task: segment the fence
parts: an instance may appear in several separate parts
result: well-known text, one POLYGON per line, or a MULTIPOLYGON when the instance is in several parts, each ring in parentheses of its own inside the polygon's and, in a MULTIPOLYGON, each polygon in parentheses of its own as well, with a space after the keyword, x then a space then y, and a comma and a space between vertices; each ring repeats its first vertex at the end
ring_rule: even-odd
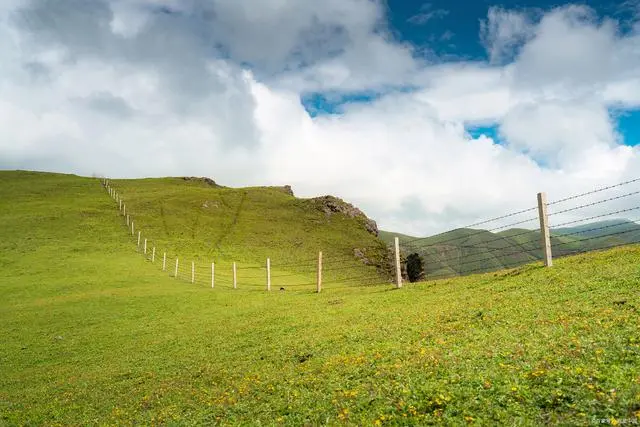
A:
MULTIPOLYGON (((359 264, 355 256, 328 256, 319 250, 317 257, 289 262, 277 262, 267 257, 262 264, 223 260, 211 260, 207 262, 186 257, 169 251, 156 245, 151 237, 146 235, 139 221, 134 216, 132 209, 108 179, 103 179, 101 183, 115 203, 127 232, 133 240, 138 253, 163 272, 181 282, 219 289, 239 289, 257 291, 270 291, 275 290, 320 292, 324 289, 342 287, 357 283, 361 285, 391 284, 392 280, 386 277, 384 272, 374 266, 359 264)), ((380 249, 380 245, 357 248, 361 251, 380 249)))
MULTIPOLYGON (((630 220, 617 219, 608 222, 588 223, 596 220, 600 221, 640 210, 640 202, 632 197, 640 195, 640 190, 628 191, 632 185, 640 183, 640 178, 547 202, 545 193, 537 194, 537 206, 532 207, 443 232, 434 236, 402 240, 394 238, 393 259, 389 272, 361 265, 360 271, 354 263, 355 256, 338 256, 328 257, 319 250, 317 258, 292 262, 277 262, 267 257, 262 265, 237 262, 197 262, 157 248, 149 237, 144 235, 124 200, 106 178, 102 184, 116 203, 124 224, 136 243, 137 250, 151 263, 180 281, 214 288, 268 291, 280 289, 322 292, 322 288, 355 285, 393 284, 399 289, 403 284, 403 258, 408 254, 417 254, 425 261, 423 271, 418 275, 419 279, 433 280, 510 268, 542 260, 546 266, 551 267, 555 258, 640 242, 640 217, 630 220)), ((357 248, 363 251, 380 247, 357 248)))
POLYGON ((425 260, 424 269, 420 277, 426 279, 442 279, 455 276, 494 271, 500 269, 510 268, 537 261, 543 261, 546 266, 553 266, 553 259, 587 252, 640 242, 640 225, 636 224, 640 217, 631 213, 640 210, 639 190, 631 187, 640 183, 640 178, 547 202, 545 193, 539 193, 537 206, 444 232, 434 236, 405 240, 400 244, 403 254, 417 253, 425 260), (478 226, 492 226, 486 230, 478 230, 478 226), (633 217, 621 219, 622 214, 633 217))

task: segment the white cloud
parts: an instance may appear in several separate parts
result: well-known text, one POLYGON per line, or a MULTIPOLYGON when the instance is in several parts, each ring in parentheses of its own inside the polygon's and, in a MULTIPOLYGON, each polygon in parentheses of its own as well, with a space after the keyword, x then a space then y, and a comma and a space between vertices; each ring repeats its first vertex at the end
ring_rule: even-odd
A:
POLYGON ((425 64, 412 57, 413 47, 394 42, 385 30, 383 4, 367 0, 317 2, 269 1, 212 1, 105 0, 87 3, 77 0, 50 2, 36 0, 16 15, 23 2, 3 2, 0 12, 0 167, 45 169, 86 174, 99 173, 115 176, 206 175, 226 185, 292 185, 299 196, 335 194, 359 205, 383 227, 409 233, 430 233, 535 204, 535 193, 546 189, 552 199, 640 174, 639 150, 621 146, 607 108, 640 105, 640 35, 618 33, 613 21, 595 21, 587 8, 571 7, 554 10, 536 20, 524 12, 490 9, 483 37, 494 64, 474 63, 425 64), (374 103, 346 106, 344 115, 310 118, 300 103, 300 93, 317 90, 378 90, 392 86, 418 86, 414 92, 389 94, 374 103), (498 123, 507 143, 500 146, 486 136, 470 141, 463 126, 467 123, 498 123), (512 56, 513 62, 497 66, 512 56))
POLYGON ((497 7, 493 7, 489 9, 487 20, 481 22, 481 35, 482 41, 488 53, 492 63, 500 63, 506 60, 511 60, 519 47, 532 36, 534 28, 532 19, 527 13, 505 10, 497 7))

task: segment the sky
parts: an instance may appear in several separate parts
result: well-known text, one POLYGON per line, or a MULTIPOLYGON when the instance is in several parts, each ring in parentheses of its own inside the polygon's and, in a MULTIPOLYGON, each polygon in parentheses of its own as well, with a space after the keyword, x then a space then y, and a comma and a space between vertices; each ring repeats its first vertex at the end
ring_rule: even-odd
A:
POLYGON ((535 205, 537 192, 545 191, 551 200, 640 176, 640 0, 579 3, 540 1, 499 1, 327 0, 320 2, 281 0, 5 0, 0 5, 0 169, 27 169, 113 177, 207 176, 226 186, 291 185, 299 198, 333 194, 358 206, 383 229, 415 235, 428 235, 535 205))

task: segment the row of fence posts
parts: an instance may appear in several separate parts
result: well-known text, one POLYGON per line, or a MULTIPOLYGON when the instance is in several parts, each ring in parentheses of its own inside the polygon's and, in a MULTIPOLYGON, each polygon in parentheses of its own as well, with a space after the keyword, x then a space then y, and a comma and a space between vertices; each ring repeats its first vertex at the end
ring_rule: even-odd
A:
MULTIPOLYGON (((550 268, 553 264, 551 248, 550 233, 547 210, 547 204, 546 193, 542 192, 537 194, 538 208, 541 236, 541 244, 544 254, 544 265, 550 268)), ((105 179, 103 183, 112 198, 118 203, 119 209, 126 221, 127 227, 130 227, 131 235, 135 236, 135 228, 133 219, 126 212, 126 205, 115 190, 109 184, 109 180, 105 179)), ((403 284, 400 251, 399 238, 395 236, 394 243, 395 267, 396 271, 395 284, 396 288, 402 288, 403 284)), ((322 251, 318 252, 317 269, 317 281, 316 292, 320 293, 322 289, 322 251)), ((267 291, 271 291, 271 267, 270 258, 266 259, 266 285, 267 291)), ((237 266, 235 261, 232 265, 233 275, 233 288, 237 290, 237 266)), ((215 284, 215 263, 211 262, 211 287, 214 288, 215 284)), ((191 267, 191 283, 195 283, 195 264, 192 260, 191 267)), ((179 260, 177 256, 176 259, 174 277, 178 277, 179 260)), ((141 231, 138 229, 137 240, 137 248, 140 249, 141 237, 141 231)), ((155 263, 155 256, 156 248, 152 247, 151 263, 155 263)), ((166 272, 166 251, 163 255, 163 265, 162 270, 166 272)), ((146 256, 147 253, 147 238, 144 239, 143 251, 146 256)))
MULTIPOLYGON (((103 184, 111 197, 115 200, 118 205, 119 210, 125 219, 126 225, 132 236, 135 236, 136 227, 135 229, 134 221, 126 211, 126 205, 116 191, 111 187, 108 179, 104 179, 103 184)), ((318 253, 317 275, 316 292, 320 293, 322 289, 322 251, 318 253)), ((271 291, 271 265, 270 258, 266 259, 266 285, 267 291, 271 291)), ((141 240, 143 243, 143 254, 147 255, 148 250, 146 237, 143 242, 142 239, 141 231, 137 229, 137 250, 140 251, 141 240)), ((232 264, 233 282, 233 288, 237 289, 238 285, 237 276, 237 265, 234 261, 232 264)), ((211 262, 211 288, 215 288, 215 263, 211 262)), ((178 279, 179 267, 179 258, 176 257, 173 277, 178 279)), ((191 283, 195 283, 195 262, 191 261, 191 283)), ((166 271, 167 263, 167 253, 163 252, 162 271, 166 271)), ((155 263, 156 246, 151 248, 151 262, 155 263)))

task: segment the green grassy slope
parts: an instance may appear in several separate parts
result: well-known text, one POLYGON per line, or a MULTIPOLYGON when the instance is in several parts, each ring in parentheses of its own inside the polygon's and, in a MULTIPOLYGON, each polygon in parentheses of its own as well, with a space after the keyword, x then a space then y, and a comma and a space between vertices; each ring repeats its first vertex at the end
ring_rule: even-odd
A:
MULTIPOLYGON (((418 240, 414 237, 380 230, 380 238, 391 246, 395 235, 399 237, 404 253, 415 252, 423 256, 426 278, 454 275, 461 275, 521 265, 542 259, 540 244, 540 232, 523 229, 510 229, 496 233, 473 229, 457 229, 443 235, 418 240)), ((640 227, 637 223, 622 219, 585 224, 578 227, 551 229, 551 241, 554 257, 560 257, 586 251, 612 247, 628 243, 640 243, 640 227)))
POLYGON ((270 187, 234 189, 213 187, 200 181, 189 181, 179 178, 132 180, 111 180, 112 186, 119 191, 132 214, 145 232, 160 245, 190 256, 262 263, 269 255, 275 263, 296 261, 300 258, 315 258, 320 249, 326 251, 326 258, 337 257, 353 258, 353 244, 368 247, 378 244, 377 240, 354 220, 343 215, 326 215, 317 208, 312 201, 295 198, 279 188, 270 187))
POLYGON ((180 276, 190 277, 191 261, 195 262, 198 277, 204 279, 210 275, 210 263, 216 261, 220 286, 231 287, 232 263, 237 262, 239 276, 243 285, 255 288, 264 287, 266 258, 270 258, 274 285, 295 288, 313 288, 318 251, 323 251, 324 281, 327 286, 340 280, 364 276, 376 283, 388 281, 389 256, 384 243, 366 230, 360 218, 352 218, 339 213, 326 214, 317 200, 297 199, 280 188, 268 187, 235 189, 213 186, 200 179, 166 178, 137 180, 113 180, 110 185, 118 191, 135 223, 135 229, 141 231, 149 246, 157 246, 158 254, 166 252, 172 266, 176 256, 182 260, 180 276), (355 249, 361 254, 360 258, 355 256, 355 249))
POLYGON ((494 425, 589 425, 601 419, 636 419, 640 414, 640 343, 636 329, 640 321, 639 268, 640 248, 633 246, 558 260, 551 270, 535 264, 510 271, 406 286, 399 291, 388 287, 329 287, 322 294, 215 289, 190 285, 165 275, 134 251, 110 200, 94 180, 24 173, 19 182, 3 173, 0 183, 0 425, 123 425, 142 424, 195 425, 343 425, 423 425, 428 423, 494 425))

